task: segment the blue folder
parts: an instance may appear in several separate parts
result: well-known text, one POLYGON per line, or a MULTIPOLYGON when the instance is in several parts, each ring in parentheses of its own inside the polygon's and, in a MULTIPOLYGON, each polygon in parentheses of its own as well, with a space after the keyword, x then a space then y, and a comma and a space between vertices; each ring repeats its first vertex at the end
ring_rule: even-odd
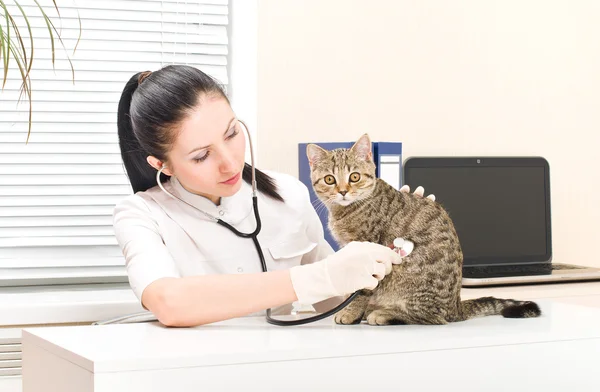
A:
MULTIPOLYGON (((372 142, 372 146, 373 158, 376 165, 376 176, 383 179, 391 185, 398 189, 403 185, 402 172, 402 142, 372 142)), ((299 178, 308 188, 310 195, 310 199, 314 209, 318 211, 318 215, 321 221, 325 234, 325 238, 336 252, 340 248, 329 232, 328 227, 328 212, 318 199, 313 189, 310 177, 310 169, 306 153, 306 148, 309 143, 298 143, 299 178)), ((312 142, 315 144, 327 150, 332 150, 338 148, 350 148, 355 142, 312 142)))

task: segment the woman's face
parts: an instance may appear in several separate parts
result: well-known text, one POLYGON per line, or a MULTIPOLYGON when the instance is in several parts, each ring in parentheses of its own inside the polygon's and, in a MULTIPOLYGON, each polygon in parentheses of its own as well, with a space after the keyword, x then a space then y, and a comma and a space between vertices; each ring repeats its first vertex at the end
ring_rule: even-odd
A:
POLYGON ((178 136, 168 156, 167 166, 170 174, 175 175, 184 188, 193 193, 207 197, 217 205, 221 197, 231 196, 239 190, 242 184, 242 172, 245 162, 245 139, 242 126, 237 120, 228 102, 223 97, 213 97, 205 95, 200 101, 198 109, 192 112, 180 125, 178 136))

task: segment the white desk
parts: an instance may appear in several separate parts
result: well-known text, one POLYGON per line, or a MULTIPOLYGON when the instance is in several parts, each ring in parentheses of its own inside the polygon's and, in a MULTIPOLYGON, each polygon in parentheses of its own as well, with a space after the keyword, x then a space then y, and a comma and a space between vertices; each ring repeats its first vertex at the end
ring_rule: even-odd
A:
MULTIPOLYGON (((566 287, 584 290, 574 295, 539 300, 544 315, 537 319, 506 319, 496 316, 442 326, 336 326, 330 318, 314 324, 297 327, 278 327, 267 324, 263 318, 246 318, 195 328, 165 328, 156 323, 96 326, 52 327, 23 330, 23 392, 70 392, 231 391, 248 390, 275 391, 375 391, 535 391, 596 390, 600 382, 597 376, 600 351, 600 283, 566 287), (569 303, 569 299, 578 299, 583 305, 569 303)), ((498 294, 492 289, 464 291, 463 298, 498 294)), ((519 299, 536 295, 525 295, 522 287, 498 290, 516 290, 519 299)), ((558 290, 556 286, 543 286, 541 290, 558 290)))

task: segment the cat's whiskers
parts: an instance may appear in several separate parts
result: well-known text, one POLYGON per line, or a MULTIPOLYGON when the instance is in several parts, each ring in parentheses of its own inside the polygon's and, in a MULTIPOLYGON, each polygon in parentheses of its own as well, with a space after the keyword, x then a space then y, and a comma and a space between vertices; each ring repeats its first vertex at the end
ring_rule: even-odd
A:
POLYGON ((335 196, 331 197, 330 197, 324 201, 318 198, 315 201, 319 203, 315 209, 315 210, 319 215, 323 210, 324 209, 329 209, 329 208, 335 198, 335 196))
POLYGON ((323 203, 321 199, 320 198, 316 198, 315 200, 310 203, 315 207, 315 208, 321 204, 323 203))

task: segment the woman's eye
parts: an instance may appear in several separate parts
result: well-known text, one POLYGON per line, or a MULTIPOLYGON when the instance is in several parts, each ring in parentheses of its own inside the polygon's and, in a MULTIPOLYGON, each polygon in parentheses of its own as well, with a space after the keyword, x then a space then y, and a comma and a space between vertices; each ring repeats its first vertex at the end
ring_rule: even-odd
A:
POLYGON ((235 137, 239 132, 239 130, 235 127, 231 129, 227 136, 228 139, 235 137))
POLYGON ((207 152, 200 156, 195 157, 193 160, 196 162, 201 162, 205 160, 206 160, 209 155, 209 154, 208 150, 207 152))
POLYGON ((359 173, 355 172, 352 172, 350 176, 350 182, 357 182, 359 181, 361 177, 359 173))
POLYGON ((332 175, 328 175, 324 177, 324 180, 326 184, 331 185, 335 184, 335 179, 332 175))

